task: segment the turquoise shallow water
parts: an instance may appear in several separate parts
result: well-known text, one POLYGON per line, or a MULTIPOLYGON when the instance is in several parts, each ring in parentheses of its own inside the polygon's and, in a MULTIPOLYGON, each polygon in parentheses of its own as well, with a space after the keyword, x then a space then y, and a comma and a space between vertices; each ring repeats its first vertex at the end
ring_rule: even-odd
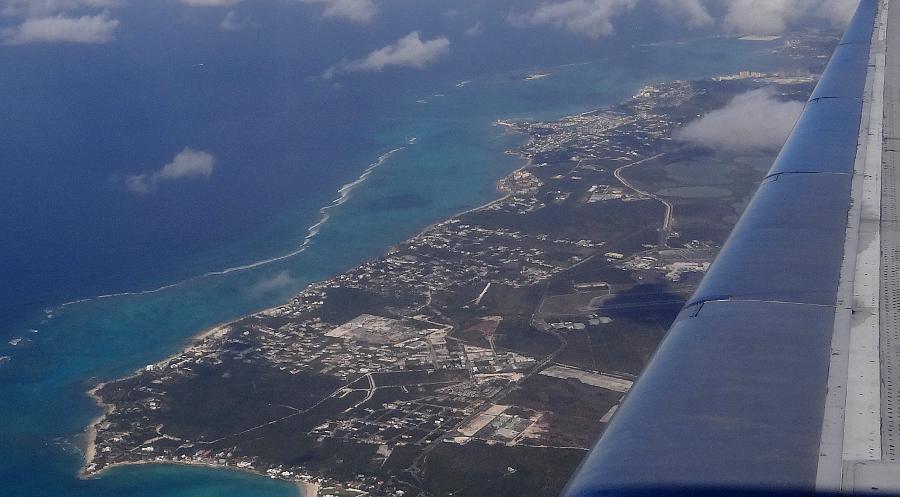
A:
MULTIPOLYGON (((55 308, 64 299, 38 300, 9 316, 0 336, 27 339, 16 346, 0 346, 0 354, 12 357, 0 370, 0 483, 6 496, 106 496, 283 496, 296 494, 294 486, 240 473, 180 467, 127 467, 108 472, 97 480, 83 481, 74 478, 81 462, 79 433, 99 411, 84 392, 99 380, 114 378, 178 350, 189 336, 223 321, 282 302, 310 282, 326 278, 367 259, 379 256, 385 249, 450 214, 496 198, 494 182, 522 163, 503 152, 523 140, 491 124, 497 118, 549 118, 616 102, 647 82, 688 77, 702 77, 745 69, 764 70, 778 64, 759 46, 725 40, 709 40, 688 44, 635 49, 595 58, 590 64, 545 68, 552 76, 527 83, 520 78, 530 70, 489 72, 459 89, 456 77, 435 77, 419 87, 406 89, 404 94, 373 116, 356 135, 366 137, 350 145, 352 153, 334 153, 343 166, 328 174, 312 192, 297 190, 306 197, 291 211, 275 217, 247 239, 193 253, 198 272, 279 256, 301 245, 309 226, 320 219, 319 209, 338 197, 337 188, 355 180, 378 156, 393 148, 401 148, 350 191, 344 202, 326 211, 329 217, 305 251, 293 257, 251 269, 192 279, 163 291, 87 301, 44 315, 41 307, 55 308)), ((166 283, 166 275, 184 273, 160 264, 157 275, 141 273, 140 282, 166 283)), ((113 290, 146 288, 136 282, 120 281, 113 290)), ((327 152, 317 159, 329 167, 327 152)))
POLYGON ((103 488, 104 493, 128 493, 136 487, 141 487, 143 492, 161 497, 189 495, 199 497, 212 497, 222 495, 238 495, 246 491, 248 486, 252 486, 254 495, 262 497, 286 495, 298 491, 293 484, 281 481, 250 476, 234 471, 172 466, 133 466, 113 469, 107 474, 97 479, 96 486, 103 488))

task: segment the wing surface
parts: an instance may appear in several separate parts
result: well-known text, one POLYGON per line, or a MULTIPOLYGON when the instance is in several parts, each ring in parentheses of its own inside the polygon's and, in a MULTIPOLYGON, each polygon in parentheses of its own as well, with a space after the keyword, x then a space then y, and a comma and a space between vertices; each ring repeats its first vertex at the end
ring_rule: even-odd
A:
POLYGON ((700 287, 685 306, 644 373, 628 395, 606 431, 562 494, 566 497, 652 495, 766 495, 820 492, 893 491, 900 489, 900 467, 892 467, 886 421, 888 391, 880 386, 885 377, 884 312, 900 307, 900 300, 886 302, 884 273, 890 270, 892 246, 884 240, 892 219, 882 219, 881 210, 891 204, 893 191, 888 175, 892 161, 892 112, 900 97, 892 90, 900 77, 900 4, 889 8, 888 0, 863 0, 787 142, 700 287))

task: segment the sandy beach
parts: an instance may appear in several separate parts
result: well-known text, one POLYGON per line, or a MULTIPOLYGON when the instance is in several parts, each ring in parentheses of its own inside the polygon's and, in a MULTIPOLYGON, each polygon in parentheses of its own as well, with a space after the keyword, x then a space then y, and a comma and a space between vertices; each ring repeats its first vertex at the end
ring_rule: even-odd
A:
MULTIPOLYGON (((270 476, 260 472, 252 470, 230 466, 224 466, 211 463, 192 461, 162 461, 142 460, 138 461, 118 462, 105 467, 101 470, 94 473, 80 475, 82 479, 95 477, 114 468, 121 467, 150 465, 200 467, 218 470, 233 471, 253 475, 259 477, 264 477, 271 478, 270 476)), ((298 480, 285 480, 281 479, 294 484, 300 493, 300 497, 317 497, 320 487, 317 483, 298 480)))
POLYGON ((91 420, 85 431, 83 452, 84 456, 84 462, 82 467, 79 471, 79 478, 86 478, 90 476, 87 469, 93 461, 96 454, 97 425, 112 411, 112 406, 105 404, 96 392, 107 383, 100 383, 87 392, 89 397, 104 411, 91 420))
MULTIPOLYGON (((140 368, 128 376, 104 382, 99 383, 86 393, 104 412, 91 420, 84 433, 84 445, 83 449, 84 459, 83 465, 79 472, 79 478, 88 478, 98 473, 88 471, 88 468, 92 463, 96 454, 97 427, 112 410, 112 406, 105 403, 97 393, 111 381, 119 381, 133 377, 139 374, 144 368, 140 368)), ((164 363, 188 351, 208 337, 218 333, 226 333, 229 325, 236 320, 232 320, 212 327, 190 337, 183 348, 163 359, 154 363, 154 365, 164 363)))
POLYGON ((300 491, 302 497, 317 497, 320 487, 317 483, 302 481, 297 481, 296 484, 300 491))

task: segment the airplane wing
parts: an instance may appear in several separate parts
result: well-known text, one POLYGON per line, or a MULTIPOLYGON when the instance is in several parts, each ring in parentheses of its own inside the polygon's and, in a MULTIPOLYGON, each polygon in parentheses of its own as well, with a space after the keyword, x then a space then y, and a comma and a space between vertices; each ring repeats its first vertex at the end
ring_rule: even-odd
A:
POLYGON ((786 144, 696 293, 685 306, 639 381, 635 384, 602 437, 563 492, 564 497, 654 495, 775 495, 821 492, 900 494, 900 317, 900 213, 898 207, 900 132, 900 3, 891 6, 889 0, 863 0, 786 144))

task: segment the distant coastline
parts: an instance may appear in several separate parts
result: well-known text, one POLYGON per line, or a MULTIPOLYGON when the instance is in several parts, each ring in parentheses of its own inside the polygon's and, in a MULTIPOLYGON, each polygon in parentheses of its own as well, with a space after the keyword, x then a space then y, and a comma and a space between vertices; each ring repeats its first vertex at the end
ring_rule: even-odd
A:
MULTIPOLYGON (((307 228, 306 235, 301 244, 291 252, 245 264, 207 272, 178 281, 147 290, 132 291, 104 294, 65 302, 53 308, 45 309, 46 318, 52 318, 54 313, 71 306, 92 301, 121 297, 153 294, 177 287, 202 278, 225 275, 236 272, 254 269, 292 258, 306 251, 323 226, 329 221, 330 217, 329 211, 345 203, 354 189, 367 180, 375 170, 381 166, 395 154, 407 148, 406 146, 400 146, 392 149, 380 155, 377 160, 369 164, 355 180, 341 186, 337 191, 339 195, 330 203, 319 209, 319 219, 307 228)), ((407 145, 415 145, 416 137, 407 140, 407 145)))

